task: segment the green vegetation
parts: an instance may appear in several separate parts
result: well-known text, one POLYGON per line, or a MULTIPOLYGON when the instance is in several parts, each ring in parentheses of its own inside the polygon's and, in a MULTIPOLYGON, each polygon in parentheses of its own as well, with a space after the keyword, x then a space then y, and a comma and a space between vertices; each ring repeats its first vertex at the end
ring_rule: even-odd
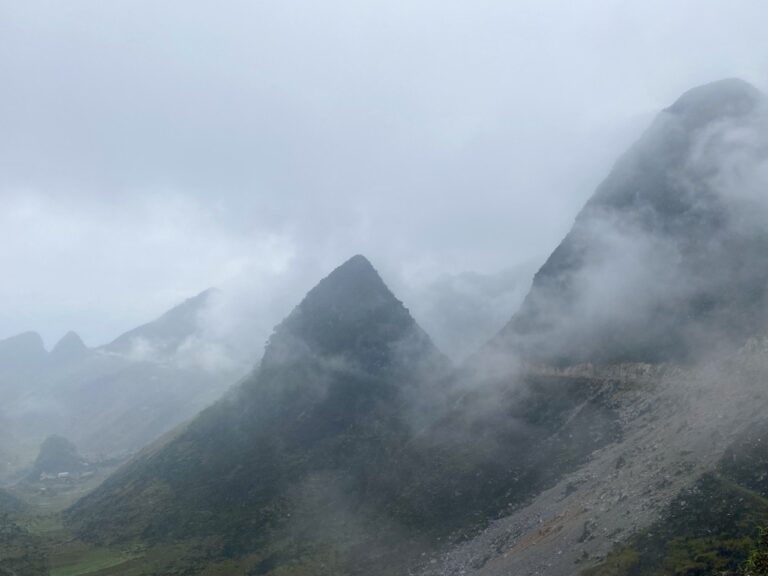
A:
POLYGON ((763 528, 760 532, 759 544, 752 550, 744 566, 744 572, 743 576, 768 576, 768 529, 763 528))
POLYGON ((762 527, 768 526, 768 483, 765 464, 768 457, 768 448, 760 441, 767 429, 757 427, 740 438, 724 456, 716 472, 703 476, 696 485, 676 498, 659 521, 612 552, 601 565, 583 572, 584 576, 716 576, 755 576, 768 575, 768 537, 762 527))
POLYGON ((71 546, 58 550, 50 556, 51 567, 50 576, 84 576, 97 573, 103 574, 105 569, 111 569, 125 564, 136 557, 127 555, 121 552, 102 548, 88 548, 81 545, 77 547, 71 546))
POLYGON ((40 576, 46 573, 46 559, 39 542, 16 523, 12 517, 7 514, 0 513, 0 574, 12 574, 16 576, 40 576))

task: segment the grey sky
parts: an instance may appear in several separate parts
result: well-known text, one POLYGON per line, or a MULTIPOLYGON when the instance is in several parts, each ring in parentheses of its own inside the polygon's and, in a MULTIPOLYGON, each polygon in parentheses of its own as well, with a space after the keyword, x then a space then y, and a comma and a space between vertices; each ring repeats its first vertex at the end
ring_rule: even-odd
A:
POLYGON ((403 299, 440 274, 472 270, 492 272, 543 259, 568 229, 575 214, 624 148, 639 135, 654 113, 693 85, 738 75, 765 90, 768 85, 768 6, 763 0, 607 1, 478 0, 266 2, 0 0, 0 271, 0 338, 31 328, 41 331, 49 343, 69 328, 78 330, 89 344, 99 344, 213 284, 253 298, 278 314, 331 268, 353 253, 364 252, 403 299))

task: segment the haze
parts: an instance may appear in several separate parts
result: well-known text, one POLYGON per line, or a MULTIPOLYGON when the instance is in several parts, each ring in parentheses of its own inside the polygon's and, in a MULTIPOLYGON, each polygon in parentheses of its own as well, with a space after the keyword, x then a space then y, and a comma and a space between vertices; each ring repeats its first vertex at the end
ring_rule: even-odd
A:
POLYGON ((42 333, 49 346, 67 330, 76 329, 90 345, 101 344, 212 285, 233 296, 217 309, 216 329, 231 330, 246 309, 264 335, 323 273, 356 252, 366 254, 430 332, 435 332, 434 296, 445 277, 470 271, 510 277, 495 301, 502 310, 490 315, 503 324, 528 288, 531 274, 569 229, 575 215, 623 149, 640 135, 654 114, 691 86, 726 77, 740 77, 765 90, 768 85, 768 7, 761 1, 597 2, 488 1, 474 2, 227 2, 74 2, 0 1, 0 266, 0 339, 32 328, 42 333))

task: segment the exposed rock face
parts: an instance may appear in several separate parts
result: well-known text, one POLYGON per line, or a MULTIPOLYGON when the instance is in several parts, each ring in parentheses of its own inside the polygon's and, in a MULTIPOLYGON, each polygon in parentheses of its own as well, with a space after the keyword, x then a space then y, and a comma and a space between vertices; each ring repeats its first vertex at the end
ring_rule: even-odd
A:
POLYGON ((768 200, 761 185, 768 170, 768 127, 765 96, 749 85, 737 80, 726 80, 690 90, 661 114, 640 140, 621 158, 576 219, 573 228, 536 275, 531 291, 521 309, 494 343, 501 348, 518 352, 534 361, 570 363, 679 360, 696 354, 703 348, 742 344, 747 337, 762 332, 768 319, 765 287, 768 280, 768 237, 761 223, 768 214, 768 200))
POLYGON ((762 411, 755 405, 768 406, 768 395, 760 375, 768 373, 768 356, 742 353, 726 362, 688 370, 666 366, 649 371, 646 365, 625 365, 609 370, 601 385, 615 401, 621 430, 618 442, 608 444, 595 451, 584 466, 563 476, 555 485, 537 495, 531 502, 493 523, 480 534, 448 552, 440 562, 425 569, 424 575, 454 576, 459 574, 488 576, 517 575, 567 576, 580 572, 605 558, 615 545, 654 523, 682 490, 689 488, 704 474, 714 469, 734 441, 755 423, 763 420, 762 411))

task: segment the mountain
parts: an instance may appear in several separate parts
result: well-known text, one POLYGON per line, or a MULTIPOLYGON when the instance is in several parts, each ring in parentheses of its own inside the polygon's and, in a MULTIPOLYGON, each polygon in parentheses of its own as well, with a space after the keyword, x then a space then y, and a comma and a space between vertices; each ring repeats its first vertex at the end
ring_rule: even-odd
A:
POLYGON ((37 481, 44 474, 55 475, 61 473, 73 473, 82 471, 88 466, 87 462, 79 455, 77 448, 72 442, 60 436, 50 436, 42 443, 39 453, 31 470, 27 476, 28 480, 37 481))
POLYGON ((210 300, 216 293, 216 289, 209 289, 199 294, 186 300, 165 313, 155 320, 140 326, 123 334, 102 348, 106 352, 120 355, 139 360, 164 360, 172 357, 189 337, 197 334, 199 315, 204 311, 210 300))
POLYGON ((77 333, 70 331, 61 338, 53 348, 49 354, 47 359, 48 363, 57 367, 82 360, 88 355, 89 351, 85 344, 77 333))
POLYGON ((174 435, 147 450, 66 513, 67 524, 87 541, 120 545, 137 540, 158 549, 173 541, 207 550, 193 566, 181 556, 164 570, 196 570, 222 562, 235 562, 242 571, 347 574, 399 574, 434 554, 449 536, 473 533, 500 511, 515 506, 584 461, 596 449, 615 439, 617 429, 612 397, 618 380, 599 382, 545 373, 522 375, 511 387, 507 381, 481 384, 464 372, 449 374, 445 360, 364 258, 357 256, 320 282, 275 330, 255 375, 174 435))
POLYGON ((9 379, 17 382, 30 376, 40 367, 45 360, 47 354, 41 336, 34 332, 26 332, 0 341, 0 378, 9 379))
POLYGON ((245 364, 222 362, 194 362, 200 350, 185 344, 201 333, 195 322, 213 291, 207 291, 174 308, 157 320, 130 331, 104 347, 89 349, 75 332, 69 332, 47 353, 38 334, 27 333, 0 342, 0 424, 4 431, 0 444, 0 474, 7 479, 32 464, 40 444, 49 435, 60 435, 71 439, 87 454, 93 456, 117 456, 136 451, 215 401, 247 371, 245 364))
MULTIPOLYGON (((768 372, 766 335, 766 281, 768 274, 764 185, 768 156, 768 127, 765 96, 739 80, 727 80, 692 89, 661 113, 641 139, 621 158, 576 219, 573 228, 541 268, 519 313, 467 366, 470 381, 480 382, 486 391, 521 383, 521 375, 536 373, 581 379, 607 398, 616 429, 613 439, 595 447, 589 457, 567 468, 546 459, 528 472, 549 475, 549 481, 538 485, 523 504, 498 512, 487 526, 445 549, 436 563, 416 572, 424 576, 535 574, 560 575, 742 574, 743 561, 760 550, 759 530, 768 518, 764 504, 767 453, 762 442, 768 405, 763 383, 768 372)), ((563 389, 552 388, 541 400, 544 405, 559 401, 563 389)), ((497 426, 487 436, 497 438, 497 426)))
POLYGON ((66 525, 86 541, 121 546, 140 544, 165 563, 144 572, 200 574, 219 571, 250 574, 414 574, 432 576, 707 574, 712 570, 734 570, 761 546, 756 529, 765 521, 765 485, 768 348, 765 299, 768 273, 764 187, 768 153, 764 96, 742 81, 728 80, 691 90, 661 114, 638 142, 622 157, 575 220, 574 226, 537 274, 522 307, 495 339, 458 369, 447 373, 441 356, 364 258, 355 256, 320 283, 275 331, 256 372, 218 403, 149 448, 65 514, 66 525))
POLYGON ((117 542, 138 538, 154 544, 172 539, 222 539, 228 554, 257 554, 269 565, 298 561, 292 556, 329 559, 351 542, 373 540, 370 530, 387 531, 385 519, 391 491, 386 484, 386 469, 392 456, 407 445, 418 410, 420 396, 448 366, 444 358, 363 256, 354 256, 321 281, 274 331, 257 371, 229 395, 196 418, 163 445, 148 450, 69 511, 67 521, 88 539, 117 542), (382 521, 375 529, 366 520, 375 517, 382 521))
POLYGON ((532 362, 654 362, 689 358, 701 350, 727 346, 738 348, 748 337, 762 332, 768 318, 764 286, 768 280, 768 235, 763 226, 767 206, 761 184, 766 164, 766 98, 752 86, 740 80, 724 80, 692 89, 663 111, 639 141, 619 160, 576 219, 572 229, 540 269, 520 310, 493 344, 503 349, 514 349, 532 362))

